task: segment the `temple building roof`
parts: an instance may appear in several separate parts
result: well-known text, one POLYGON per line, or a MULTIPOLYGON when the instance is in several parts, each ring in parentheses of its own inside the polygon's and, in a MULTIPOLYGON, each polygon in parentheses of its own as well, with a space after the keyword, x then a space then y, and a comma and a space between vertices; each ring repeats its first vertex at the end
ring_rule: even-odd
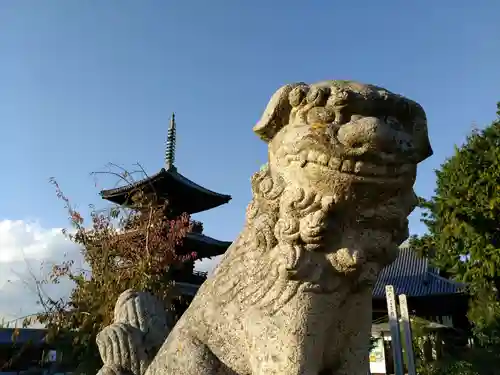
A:
POLYGON ((170 208, 176 213, 184 213, 192 214, 208 210, 229 202, 232 196, 215 192, 205 188, 195 183, 179 173, 174 165, 175 159, 176 126, 174 114, 172 118, 170 125, 166 144, 165 159, 165 167, 155 174, 131 184, 121 187, 101 191, 101 197, 107 200, 120 205, 131 206, 134 194, 140 191, 146 195, 155 198, 159 204, 168 199, 170 208))
POLYGON ((385 298, 385 285, 394 285, 396 295, 405 294, 409 297, 420 297, 463 293, 464 289, 464 285, 455 281, 444 278, 438 275, 438 270, 430 266, 428 259, 419 256, 414 250, 407 246, 401 246, 399 255, 396 260, 391 264, 383 269, 380 274, 374 287, 373 294, 374 298, 385 298))

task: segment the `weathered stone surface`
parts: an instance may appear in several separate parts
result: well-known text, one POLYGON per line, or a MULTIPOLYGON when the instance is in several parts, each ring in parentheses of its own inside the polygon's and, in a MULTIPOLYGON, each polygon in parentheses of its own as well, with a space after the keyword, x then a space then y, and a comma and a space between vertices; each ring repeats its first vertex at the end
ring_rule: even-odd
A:
POLYGON ((191 305, 174 328, 146 371, 146 375, 348 375, 366 375, 368 368, 368 353, 371 322, 371 288, 381 268, 393 261, 397 255, 398 246, 408 235, 408 216, 417 203, 413 190, 417 163, 431 155, 425 113, 418 104, 381 88, 349 81, 326 81, 310 85, 301 83, 284 86, 275 93, 254 130, 269 146, 269 163, 252 177, 253 198, 248 207, 245 228, 228 250, 211 278, 204 283, 191 305))
POLYGON ((169 332, 168 315, 163 304, 149 293, 127 290, 121 294, 116 303, 113 323, 99 333, 96 340, 104 366, 99 370, 99 375, 138 375, 143 374, 161 345, 165 340, 169 332))
POLYGON ((114 323, 123 323, 135 328, 144 334, 144 345, 148 351, 157 350, 164 341, 170 331, 169 327, 171 323, 168 315, 165 311, 165 306, 157 298, 146 292, 138 292, 131 290, 127 290, 121 294, 117 301, 114 312, 114 323))

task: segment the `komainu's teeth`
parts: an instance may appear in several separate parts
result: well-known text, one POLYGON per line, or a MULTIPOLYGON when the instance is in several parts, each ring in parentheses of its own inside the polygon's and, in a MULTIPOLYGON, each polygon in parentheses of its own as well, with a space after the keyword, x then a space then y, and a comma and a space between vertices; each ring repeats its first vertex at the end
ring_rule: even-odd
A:
POLYGON ((301 168, 304 168, 308 163, 312 163, 327 167, 333 170, 341 171, 345 173, 356 174, 360 176, 392 176, 398 176, 402 174, 409 173, 414 169, 414 166, 410 164, 396 165, 385 165, 375 164, 364 161, 348 159, 343 161, 335 157, 328 158, 327 155, 317 151, 311 150, 305 150, 298 154, 286 155, 285 160, 289 163, 294 162, 298 162, 301 168))

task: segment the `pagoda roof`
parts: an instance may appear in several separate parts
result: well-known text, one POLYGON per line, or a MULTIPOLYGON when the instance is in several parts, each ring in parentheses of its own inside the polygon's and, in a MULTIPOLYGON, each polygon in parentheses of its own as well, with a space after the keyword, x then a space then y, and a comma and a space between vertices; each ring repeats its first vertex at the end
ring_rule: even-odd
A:
POLYGON ((107 190, 102 190, 100 194, 102 198, 120 205, 132 205, 132 195, 140 190, 146 194, 154 193, 160 201, 168 199, 169 205, 175 212, 192 214, 208 210, 229 202, 231 199, 231 195, 221 194, 207 189, 193 182, 178 172, 174 166, 168 169, 163 168, 157 173, 146 178, 125 186, 107 190))
POLYGON ((189 252, 193 251, 197 253, 196 259, 200 259, 213 257, 218 256, 224 254, 227 249, 231 244, 233 242, 225 241, 221 241, 205 235, 199 233, 193 232, 188 232, 185 237, 183 241, 182 249, 188 250, 189 252))
POLYGON ((421 257, 412 249, 408 246, 402 246, 398 256, 394 262, 383 269, 378 278, 373 290, 373 297, 380 299, 385 298, 385 285, 394 285, 395 295, 404 294, 410 297, 422 297, 444 295, 459 294, 464 292, 464 285, 455 281, 440 277, 438 269, 430 266, 428 258, 421 257))
MULTIPOLYGON (((181 245, 177 249, 178 253, 182 255, 188 254, 194 252, 198 253, 194 260, 215 257, 224 254, 227 249, 233 242, 227 241, 221 241, 197 232, 188 232, 184 238, 181 245)), ((120 234, 124 236, 133 236, 139 233, 137 229, 133 229, 120 234)))

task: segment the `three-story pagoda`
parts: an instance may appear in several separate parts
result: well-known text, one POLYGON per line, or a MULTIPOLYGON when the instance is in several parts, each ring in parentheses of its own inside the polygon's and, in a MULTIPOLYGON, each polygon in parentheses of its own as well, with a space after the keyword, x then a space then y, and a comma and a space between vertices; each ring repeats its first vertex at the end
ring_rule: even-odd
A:
MULTIPOLYGON (((116 204, 130 208, 134 207, 134 195, 139 191, 149 200, 156 205, 163 205, 167 202, 168 211, 166 215, 170 217, 175 217, 184 213, 193 214, 215 208, 230 201, 231 196, 209 190, 195 183, 179 173, 175 166, 176 126, 175 115, 172 115, 167 136, 165 155, 165 166, 157 173, 141 180, 125 186, 101 191, 102 198, 116 204)), ((183 265, 181 269, 174 271, 173 277, 177 285, 189 295, 206 280, 206 273, 194 271, 194 261, 217 256, 223 254, 232 242, 221 241, 202 234, 202 224, 195 221, 192 230, 188 233, 177 253, 182 254, 196 253, 196 257, 192 260, 183 265)))

